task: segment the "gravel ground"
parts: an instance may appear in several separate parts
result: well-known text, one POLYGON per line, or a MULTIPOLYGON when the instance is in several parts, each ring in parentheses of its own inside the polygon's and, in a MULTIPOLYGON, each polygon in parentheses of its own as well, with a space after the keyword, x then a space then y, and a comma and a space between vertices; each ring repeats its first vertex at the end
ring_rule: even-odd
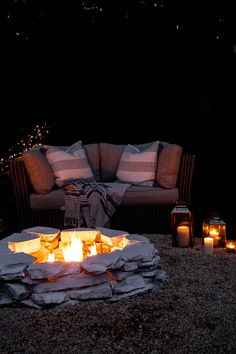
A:
POLYGON ((93 354, 132 353, 139 354, 188 353, 236 353, 236 254, 227 254, 223 249, 214 249, 214 255, 208 256, 203 254, 201 243, 201 239, 197 239, 194 249, 171 248, 171 237, 167 235, 147 235, 159 250, 162 267, 167 273, 167 280, 151 292, 112 304, 88 302, 65 309, 34 310, 25 308, 0 308, 0 354, 25 353, 60 353, 64 354, 71 353, 93 354))

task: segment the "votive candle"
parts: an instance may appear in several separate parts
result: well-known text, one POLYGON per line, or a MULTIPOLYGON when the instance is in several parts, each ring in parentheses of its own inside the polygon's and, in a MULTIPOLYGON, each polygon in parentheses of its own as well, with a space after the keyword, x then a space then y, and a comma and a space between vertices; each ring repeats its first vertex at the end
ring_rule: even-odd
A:
POLYGON ((236 241, 232 241, 228 240, 227 242, 226 240, 226 251, 229 253, 234 253, 236 250, 236 241))

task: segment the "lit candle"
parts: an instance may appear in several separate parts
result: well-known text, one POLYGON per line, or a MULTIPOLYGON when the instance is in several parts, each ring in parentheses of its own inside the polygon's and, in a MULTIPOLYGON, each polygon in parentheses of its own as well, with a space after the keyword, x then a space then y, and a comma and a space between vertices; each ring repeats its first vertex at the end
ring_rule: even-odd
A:
POLYGON ((214 239, 210 237, 205 237, 204 240, 204 250, 205 254, 209 254, 207 255, 213 254, 213 245, 214 239))
POLYGON ((219 235, 219 231, 216 229, 211 229, 209 233, 209 236, 214 239, 214 247, 218 246, 220 245, 220 241, 221 239, 219 235))
POLYGON ((236 241, 226 241, 226 251, 229 253, 234 253, 236 249, 236 241))
POLYGON ((219 236, 219 231, 215 229, 211 229, 209 234, 210 234, 211 237, 214 237, 219 236))
POLYGON ((177 242, 178 246, 183 247, 187 247, 189 246, 190 236, 189 231, 189 227, 185 225, 181 225, 177 227, 177 242))

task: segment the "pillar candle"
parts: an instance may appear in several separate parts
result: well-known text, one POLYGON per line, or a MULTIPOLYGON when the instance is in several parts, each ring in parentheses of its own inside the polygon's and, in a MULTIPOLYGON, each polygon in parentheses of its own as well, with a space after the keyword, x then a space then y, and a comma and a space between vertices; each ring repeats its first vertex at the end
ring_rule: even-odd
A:
POLYGON ((177 227, 177 242, 178 246, 183 247, 188 247, 190 242, 190 238, 189 227, 185 225, 181 225, 177 227))
POLYGON ((213 254, 213 247, 214 239, 210 237, 205 237, 204 240, 204 250, 205 254, 213 254))

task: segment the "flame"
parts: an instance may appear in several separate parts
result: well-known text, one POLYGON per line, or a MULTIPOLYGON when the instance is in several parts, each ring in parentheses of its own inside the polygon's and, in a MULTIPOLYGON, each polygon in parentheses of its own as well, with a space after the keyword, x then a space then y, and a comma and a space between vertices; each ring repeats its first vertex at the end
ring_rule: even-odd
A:
POLYGON ((78 238, 74 235, 72 235, 71 242, 68 246, 64 247, 63 250, 64 261, 67 262, 78 262, 83 261, 83 244, 79 238, 78 238))
MULTIPOLYGON (((87 258, 87 256, 90 256, 97 255, 97 249, 95 244, 90 246, 87 251, 87 255, 84 254, 83 243, 78 236, 74 235, 72 235, 70 243, 67 245, 62 245, 62 251, 63 257, 65 262, 80 262, 87 258)), ((58 261, 58 254, 56 257, 55 253, 50 253, 47 259, 47 262, 53 262, 57 259, 58 261)))
POLYGON ((54 262, 55 260, 55 254, 54 253, 50 253, 48 257, 47 262, 54 262))
POLYGON ((213 229, 211 230, 210 231, 210 237, 220 236, 219 235, 219 231, 217 229, 213 229))
POLYGON ((97 255, 97 252, 96 245, 94 245, 89 248, 90 253, 89 256, 97 255))

